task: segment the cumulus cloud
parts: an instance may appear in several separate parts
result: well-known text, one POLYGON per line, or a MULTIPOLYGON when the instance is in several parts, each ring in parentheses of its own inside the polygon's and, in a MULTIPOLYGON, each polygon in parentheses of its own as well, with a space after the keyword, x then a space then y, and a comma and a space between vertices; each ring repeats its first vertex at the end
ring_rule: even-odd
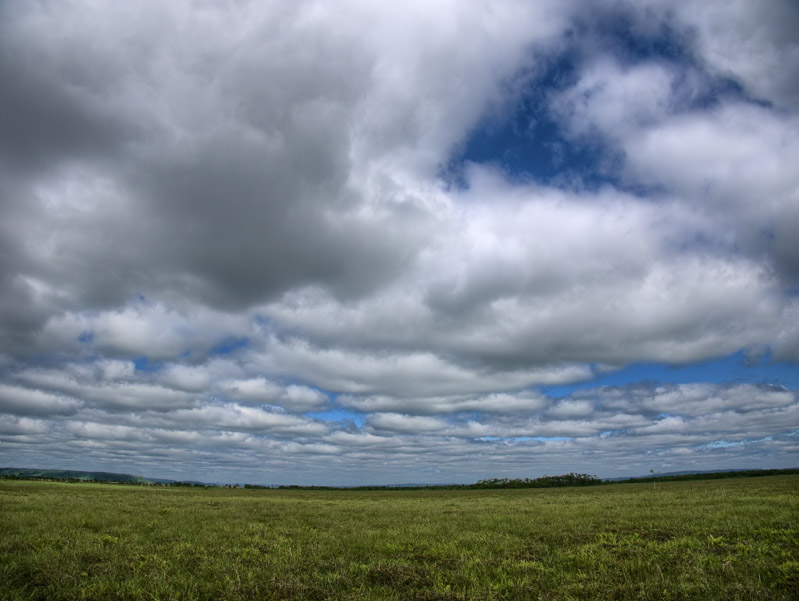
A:
MULTIPOLYGON (((762 263, 764 252, 787 288, 797 285, 795 246, 791 243, 797 211, 797 176, 792 166, 799 157, 796 141, 796 86, 787 74, 799 55, 799 46, 787 32, 799 18, 799 10, 789 2, 775 2, 767 8, 756 8, 744 3, 707 3, 700 9, 681 2, 676 5, 677 20, 668 23, 683 34, 676 40, 691 38, 684 51, 692 51, 692 62, 662 56, 630 64, 628 58, 600 53, 583 63, 573 84, 550 94, 549 107, 562 120, 570 137, 579 143, 609 144, 618 158, 605 168, 630 186, 644 185, 690 208, 695 224, 702 222, 703 242, 717 248, 742 250, 762 263)), ((662 6, 668 13, 676 6, 662 6)))
POLYGON ((5 413, 20 415, 38 416, 59 415, 67 415, 76 412, 80 405, 78 400, 65 396, 34 389, 10 385, 0 384, 0 408, 5 413))
POLYGON ((407 433, 419 433, 421 434, 443 430, 446 426, 447 422, 439 418, 422 416, 412 416, 394 413, 373 413, 367 419, 367 426, 372 429, 378 431, 383 431, 407 433))
MULTIPOLYGON (((50 427, 46 420, 24 417, 20 417, 8 415, 2 415, 0 418, 0 436, 12 437, 5 440, 14 440, 20 437, 27 437, 31 435, 38 435, 45 434, 49 431, 50 427)), ((27 441, 32 441, 36 439, 26 438, 27 441)))
POLYGON ((791 1, 777 1, 764 6, 756 6, 741 0, 733 2, 708 1, 701 7, 691 6, 689 2, 678 3, 677 10, 680 17, 696 28, 695 41, 699 56, 710 68, 736 80, 757 98, 773 102, 779 106, 795 109, 799 104, 799 85, 792 74, 799 65, 799 44, 794 34, 799 23, 799 8, 791 1))
POLYGON ((293 384, 284 387, 261 377, 246 380, 234 380, 221 383, 222 390, 226 392, 229 397, 243 402, 262 403, 280 406, 290 411, 300 413, 324 409, 329 401, 324 394, 310 387, 293 384))
POLYGON ((16 374, 16 378, 30 385, 50 388, 58 394, 68 394, 91 406, 124 410, 171 409, 193 405, 195 400, 193 395, 182 390, 170 388, 153 383, 121 380, 107 381, 98 381, 95 377, 95 372, 91 370, 82 370, 78 368, 76 373, 70 373, 66 370, 50 370, 38 369, 26 371, 16 374))
POLYGON ((653 460, 676 468, 787 465, 795 454, 797 330, 799 139, 796 24, 799 12, 791 2, 596 2, 407 2, 393 6, 363 1, 241 2, 225 7, 186 0, 105 5, 73 0, 0 3, 0 441, 9 462, 129 470, 155 463, 179 478, 209 475, 335 482, 454 480, 563 471, 646 472, 653 460), (669 368, 723 361, 725 376, 680 380, 669 368), (554 176, 541 177, 538 162, 557 167, 554 176))
POLYGON ((496 393, 480 396, 474 396, 410 397, 341 395, 337 402, 346 407, 351 407, 369 413, 376 411, 398 411, 403 410, 414 414, 429 415, 466 412, 502 413, 519 414, 537 410, 546 405, 546 396, 530 390, 514 393, 496 393))
MULTIPOLYGON (((40 231, 46 243, 26 254, 28 276, 44 279, 74 306, 117 306, 135 294, 190 295, 217 306, 240 307, 310 281, 320 283, 345 296, 365 293, 400 269, 417 250, 431 227, 423 199, 402 189, 403 173, 432 170, 496 94, 496 85, 521 65, 533 32, 546 36, 558 33, 558 20, 536 18, 554 10, 512 2, 498 4, 485 19, 485 7, 460 7, 422 12, 382 9, 360 2, 347 2, 335 11, 310 1, 291 5, 246 3, 235 10, 200 8, 187 1, 165 8, 152 4, 98 9, 76 2, 62 5, 5 5, 2 38, 5 59, 2 79, 10 105, 4 113, 25 116, 8 123, 2 140, 14 142, 8 167, 37 168, 36 178, 11 178, 19 185, 5 211, 20 227, 4 232, 19 245, 22 232, 40 231), (466 33, 476 42, 465 52, 454 43, 466 33)), ((124 314, 107 324, 111 335, 131 333, 124 314)))

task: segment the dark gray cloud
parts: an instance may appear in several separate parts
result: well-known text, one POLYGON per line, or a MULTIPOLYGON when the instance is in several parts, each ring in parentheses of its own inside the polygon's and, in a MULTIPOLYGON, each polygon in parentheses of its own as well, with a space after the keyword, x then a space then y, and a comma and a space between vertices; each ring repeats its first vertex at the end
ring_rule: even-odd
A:
POLYGON ((2 384, 0 388, 0 408, 4 413, 23 416, 53 416, 74 414, 79 408, 81 404, 79 400, 55 393, 47 392, 41 390, 2 384))
MULTIPOLYGON (((383 15, 356 4, 349 8, 366 22, 353 31, 342 14, 315 17, 312 5, 283 6, 249 5, 234 11, 202 9, 183 1, 169 8, 146 4, 136 8, 107 7, 100 9, 74 4, 5 5, 2 81, 6 106, 2 141, 7 144, 5 166, 23 179, 4 204, 7 219, 14 218, 18 246, 36 230, 50 245, 29 258, 28 274, 67 291, 70 308, 115 306, 137 295, 190 297, 220 307, 239 309, 297 286, 318 283, 343 298, 365 294, 406 267, 432 232, 429 211, 380 163, 432 143, 432 153, 442 155, 453 140, 426 140, 452 116, 439 114, 445 95, 468 73, 485 89, 501 76, 476 53, 453 74, 435 69, 450 62, 449 50, 425 42, 435 60, 410 71, 403 53, 413 48, 404 37, 415 24, 397 24, 397 50, 367 35, 369 21, 384 28, 383 15), (398 84, 416 89, 436 86, 436 98, 397 97, 398 84), (430 110, 434 120, 419 124, 430 110), (403 78, 393 84, 394 68, 403 78)), ((477 117, 488 89, 461 101, 464 124, 477 117)), ((513 53, 520 54, 524 40, 514 31, 496 51, 512 56, 504 71, 515 68, 513 53)))

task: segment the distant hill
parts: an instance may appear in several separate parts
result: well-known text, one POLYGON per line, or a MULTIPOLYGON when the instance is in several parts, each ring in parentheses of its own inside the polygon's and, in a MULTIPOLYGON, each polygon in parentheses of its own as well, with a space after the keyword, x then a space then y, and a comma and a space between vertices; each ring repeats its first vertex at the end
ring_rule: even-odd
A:
POLYGON ((652 473, 647 476, 642 476, 630 478, 615 478, 609 481, 621 483, 630 483, 649 482, 656 480, 660 482, 667 481, 704 480, 744 477, 752 477, 776 475, 786 475, 799 473, 799 468, 789 468, 785 469, 759 469, 725 470, 687 471, 659 473, 652 473))
MULTIPOLYGON (((762 469, 694 471, 659 473, 636 477, 601 479, 585 474, 568 474, 531 479, 496 479, 484 480, 471 484, 405 484, 378 486, 350 486, 346 487, 279 485, 261 485, 245 484, 244 488, 269 488, 349 490, 447 489, 537 488, 563 486, 635 483, 656 481, 661 482, 669 481, 698 480, 776 475, 799 474, 799 467, 788 469, 762 469)), ((26 479, 133 484, 154 484, 170 486, 219 486, 221 485, 195 481, 180 481, 158 478, 148 478, 127 474, 108 472, 5 467, 0 469, 0 479, 26 479)))
POLYGON ((104 472, 26 468, 0 468, 0 477, 32 478, 81 481, 128 483, 149 483, 170 484, 176 482, 172 480, 153 478, 145 478, 128 474, 104 472))

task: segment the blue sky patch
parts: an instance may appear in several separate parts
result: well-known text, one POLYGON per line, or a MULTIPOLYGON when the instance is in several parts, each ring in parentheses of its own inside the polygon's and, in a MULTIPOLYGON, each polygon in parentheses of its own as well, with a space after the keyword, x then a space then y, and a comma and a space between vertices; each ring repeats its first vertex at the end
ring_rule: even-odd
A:
POLYGON ((754 359, 742 351, 723 358, 685 365, 675 366, 658 363, 635 363, 616 371, 598 374, 595 379, 587 383, 562 386, 547 386, 539 389, 551 397, 566 397, 578 391, 609 386, 623 386, 640 384, 663 385, 702 382, 722 384, 729 384, 746 382, 757 383, 767 383, 791 389, 799 389, 799 372, 796 368, 795 364, 773 361, 770 355, 754 359))
POLYGON ((163 368, 163 362, 157 360, 153 361, 147 357, 140 357, 131 359, 134 364, 135 370, 141 372, 157 372, 163 368))
POLYGON ((228 355, 236 351, 247 348, 250 342, 248 337, 229 337, 215 345, 210 351, 211 354, 218 355, 228 355))
POLYGON ((363 427, 366 417, 363 413, 353 411, 344 409, 333 409, 326 411, 309 413, 305 416, 325 421, 342 424, 348 422, 352 422, 359 428, 363 427))

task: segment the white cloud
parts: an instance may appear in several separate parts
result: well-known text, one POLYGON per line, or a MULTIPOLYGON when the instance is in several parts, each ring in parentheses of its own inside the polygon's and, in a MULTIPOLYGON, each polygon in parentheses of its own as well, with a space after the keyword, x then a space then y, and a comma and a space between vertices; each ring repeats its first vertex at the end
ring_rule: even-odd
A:
POLYGON ((399 432, 409 434, 423 434, 442 430, 447 427, 447 422, 439 418, 431 417, 405 415, 396 413, 373 413, 367 419, 367 426, 376 431, 380 431, 399 432))
POLYGON ((135 364, 131 361, 125 361, 107 359, 98 361, 98 367, 100 368, 103 380, 112 381, 127 379, 134 378, 135 364))
POLYGON ((594 413, 595 408, 591 402, 583 400, 567 400, 559 402, 549 410, 549 414, 558 418, 572 418, 587 417, 594 413))
POLYGON ((675 9, 680 18, 695 28, 697 49, 700 57, 711 68, 738 81, 755 97, 773 102, 781 106, 795 108, 799 105, 799 86, 793 76, 799 66, 799 44, 795 35, 799 22, 799 8, 789 0, 781 0, 765 3, 752 3, 745 0, 725 1, 714 0, 697 4, 692 2, 664 3, 669 9, 675 9))
POLYGON ((328 403, 327 397, 319 391, 309 387, 293 384, 284 387, 261 377, 244 380, 233 380, 222 382, 220 386, 227 396, 233 399, 246 402, 267 404, 280 406, 292 412, 300 413, 323 409, 328 403))
POLYGON ((602 57, 586 65, 573 85, 551 96, 551 108, 564 123, 575 143, 606 143, 621 157, 609 171, 628 185, 661 189, 656 198, 683 205, 693 227, 695 239, 730 256, 734 248, 762 263, 764 251, 772 260, 772 266, 790 287, 799 282, 799 262, 791 240, 799 205, 796 189, 799 182, 793 165, 799 160, 799 146, 796 142, 798 124, 794 112, 756 104, 738 97, 713 97, 719 84, 711 75, 681 64, 651 61, 629 67, 602 57))
POLYGON ((40 435, 48 433, 50 426, 47 420, 27 417, 20 417, 8 415, 0 415, 0 436, 6 436, 11 435, 15 437, 23 436, 40 435))
POLYGON ((75 413, 82 404, 76 399, 58 394, 54 394, 39 390, 4 384, 0 384, 0 410, 5 413, 26 416, 50 416, 67 415, 75 413))
POLYGON ((224 404, 209 404, 189 409, 179 409, 164 416, 164 422, 182 423, 189 427, 207 427, 245 431, 259 432, 278 435, 319 435, 328 431, 328 427, 319 421, 275 411, 269 411, 261 408, 244 406, 231 403, 224 404))
MULTIPOLYGON (((553 96, 551 101, 552 108, 560 118, 564 119, 572 134, 586 136, 598 133, 615 138, 625 138, 637 130, 662 120, 672 112, 680 99, 675 88, 678 73, 666 63, 655 62, 626 67, 600 54, 598 59, 585 68, 575 85, 553 96)), ((685 96, 690 91, 682 91, 685 96)))
POLYGON ((212 376, 208 366, 190 366, 178 364, 172 364, 165 369, 162 374, 159 374, 161 380, 168 386, 189 392, 198 392, 206 390, 212 385, 212 376))
POLYGON ((392 412, 403 411, 414 414, 429 415, 465 412, 510 413, 508 414, 531 412, 543 408, 546 404, 546 396, 533 391, 525 391, 516 393, 494 393, 482 396, 402 397, 384 396, 362 396, 346 395, 337 397, 341 405, 367 412, 392 412))

